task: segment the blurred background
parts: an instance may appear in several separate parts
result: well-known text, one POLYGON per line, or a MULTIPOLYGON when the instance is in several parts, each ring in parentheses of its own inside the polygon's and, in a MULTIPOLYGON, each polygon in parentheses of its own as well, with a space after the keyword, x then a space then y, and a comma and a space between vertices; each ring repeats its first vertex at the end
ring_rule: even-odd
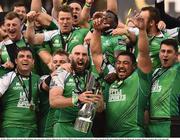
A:
MULTIPOLYGON (((137 10, 137 11, 143 7, 149 5, 154 5, 154 0, 117 0, 118 2, 119 11, 118 15, 120 19, 124 22, 127 17, 127 14, 130 8, 132 11, 137 10)), ((175 17, 179 17, 180 15, 180 0, 165 0, 165 8, 166 12, 175 17)), ((93 5, 92 12, 99 10, 105 10, 106 8, 106 0, 93 0, 95 1, 93 5)), ((9 11, 11 8, 14 2, 18 1, 16 0, 0 0, 0 3, 3 7, 4 11, 9 11)), ((43 4, 43 5, 48 12, 49 13, 50 13, 52 6, 52 0, 42 0, 43 4)), ((25 5, 29 11, 31 0, 22 0, 20 1, 24 1, 25 5)), ((78 0, 83 2, 86 0, 78 0)))

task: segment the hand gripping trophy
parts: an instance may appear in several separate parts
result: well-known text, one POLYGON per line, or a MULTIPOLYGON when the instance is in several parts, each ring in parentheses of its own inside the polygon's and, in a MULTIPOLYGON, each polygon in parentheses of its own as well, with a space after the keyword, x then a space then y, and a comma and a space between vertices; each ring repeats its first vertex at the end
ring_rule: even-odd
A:
MULTIPOLYGON (((86 133, 90 131, 92 127, 93 121, 96 111, 97 104, 95 103, 85 103, 81 108, 78 113, 78 117, 77 117, 74 125, 74 129, 81 132, 86 133)), ((96 78, 95 80, 95 78, 91 73, 89 80, 89 81, 86 88, 87 91, 93 91, 93 93, 97 95, 97 94, 101 94, 101 90, 100 88, 99 81, 98 83, 96 78)))

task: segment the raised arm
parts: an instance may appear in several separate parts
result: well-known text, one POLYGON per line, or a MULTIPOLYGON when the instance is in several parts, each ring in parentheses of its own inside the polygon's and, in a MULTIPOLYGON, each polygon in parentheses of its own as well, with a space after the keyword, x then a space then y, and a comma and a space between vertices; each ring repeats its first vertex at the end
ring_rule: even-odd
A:
POLYGON ((140 17, 136 17, 135 19, 134 17, 134 23, 137 28, 139 28, 138 46, 138 68, 145 73, 147 73, 151 72, 152 68, 152 65, 151 60, 149 54, 149 46, 147 34, 146 29, 146 27, 144 23, 144 19, 140 17))
POLYGON ((37 15, 36 20, 37 21, 41 24, 41 26, 45 27, 49 27, 50 25, 53 20, 53 19, 49 14, 42 12, 41 12, 37 15))
POLYGON ((53 2, 53 7, 51 13, 52 17, 56 19, 57 21, 58 19, 58 17, 59 9, 62 4, 62 0, 52 0, 53 2))
POLYGON ((32 0, 31 5, 31 11, 34 11, 39 12, 38 17, 37 15, 36 20, 43 26, 49 26, 50 25, 52 20, 53 20, 51 16, 46 13, 41 11, 42 7, 42 1, 40 0, 32 0))
POLYGON ((118 7, 117 0, 107 0, 107 10, 110 10, 117 14, 118 12, 118 7))
POLYGON ((92 37, 90 43, 90 48, 92 56, 93 62, 96 68, 99 73, 101 72, 101 66, 103 61, 103 57, 101 45, 101 30, 106 27, 110 25, 105 25, 103 22, 103 14, 100 12, 96 12, 93 16, 93 22, 94 30, 91 37, 92 37))
POLYGON ((42 5, 42 1, 40 0, 32 0, 31 3, 31 11, 35 11, 40 12, 41 10, 42 5))
POLYGON ((38 15, 37 16, 37 12, 33 11, 30 11, 27 15, 27 23, 26 36, 28 43, 33 44, 42 44, 44 41, 44 34, 40 33, 42 34, 35 34, 35 19, 38 15))
POLYGON ((89 26, 88 22, 90 18, 90 14, 92 3, 93 5, 94 0, 86 0, 85 4, 81 12, 80 25, 82 27, 87 27, 88 29, 89 26))

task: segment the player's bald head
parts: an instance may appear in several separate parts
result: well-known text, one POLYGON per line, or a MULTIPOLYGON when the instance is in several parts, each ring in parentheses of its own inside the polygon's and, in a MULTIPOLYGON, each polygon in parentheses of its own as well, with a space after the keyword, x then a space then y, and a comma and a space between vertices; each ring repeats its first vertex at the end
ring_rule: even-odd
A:
POLYGON ((87 48, 82 45, 78 45, 74 47, 72 51, 72 55, 73 54, 76 52, 83 52, 88 54, 88 52, 87 48))

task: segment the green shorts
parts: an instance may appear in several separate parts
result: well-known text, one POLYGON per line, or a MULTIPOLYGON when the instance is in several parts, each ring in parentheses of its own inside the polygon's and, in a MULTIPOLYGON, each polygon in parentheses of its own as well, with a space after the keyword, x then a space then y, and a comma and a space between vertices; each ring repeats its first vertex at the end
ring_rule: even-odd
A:
POLYGON ((171 122, 169 121, 160 121, 154 120, 156 121, 150 121, 148 128, 148 136, 151 137, 170 137, 170 126, 171 122))
POLYGON ((24 128, 18 128, 12 127, 8 127, 6 128, 2 128, 0 133, 2 133, 0 135, 3 137, 37 137, 37 130, 32 130, 24 128))

